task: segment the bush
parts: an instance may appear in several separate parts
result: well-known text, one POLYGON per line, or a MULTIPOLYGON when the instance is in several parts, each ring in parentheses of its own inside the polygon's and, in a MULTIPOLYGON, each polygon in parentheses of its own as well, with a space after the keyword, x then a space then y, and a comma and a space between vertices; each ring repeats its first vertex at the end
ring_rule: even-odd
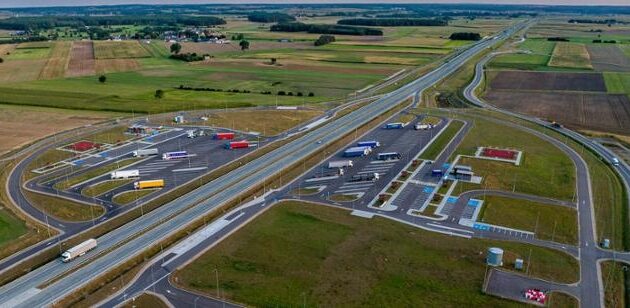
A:
POLYGON ((454 40, 462 40, 473 41, 477 41, 481 39, 481 37, 479 33, 467 32, 456 32, 458 33, 453 33, 449 38, 449 39, 454 40))
POLYGON ((182 54, 174 54, 170 56, 170 58, 187 62, 192 62, 201 61, 205 59, 205 58, 210 56, 207 54, 201 55, 201 56, 195 53, 186 53, 182 54))
POLYGON ((315 46, 320 46, 328 44, 336 41, 336 40, 335 36, 331 35, 321 35, 314 43, 315 46))
POLYGON ((286 95, 286 92, 284 91, 279 91, 278 90, 277 95, 282 96, 286 95))
POLYGON ((309 92, 308 96, 310 97, 314 97, 314 93, 313 92, 309 92))
POLYGON ((252 22, 268 23, 283 22, 287 22, 296 21, 295 17, 287 14, 274 12, 275 13, 265 12, 254 12, 247 16, 248 20, 252 22))

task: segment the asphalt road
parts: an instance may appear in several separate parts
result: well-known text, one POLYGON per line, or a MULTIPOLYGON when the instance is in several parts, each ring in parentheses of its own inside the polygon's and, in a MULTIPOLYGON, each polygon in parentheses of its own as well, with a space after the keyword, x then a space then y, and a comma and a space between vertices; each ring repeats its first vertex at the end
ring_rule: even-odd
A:
MULTIPOLYGON (((479 42, 446 63, 415 81, 352 113, 312 131, 304 136, 241 167, 202 187, 139 218, 99 238, 99 247, 77 262, 63 263, 55 260, 7 285, 0 288, 0 304, 22 307, 36 307, 50 304, 61 298, 126 260, 144 251, 147 243, 164 238, 183 228, 193 220, 232 200, 238 194, 276 174, 286 166, 294 163, 316 152, 328 142, 362 125, 417 92, 425 89, 454 72, 470 58, 498 41, 494 37, 479 42), (42 289, 33 289, 42 283, 73 269, 74 271, 42 289), (92 258, 110 248, 114 248, 111 252, 92 258), (86 263, 92 261, 77 270, 78 263, 86 263)), ((501 32, 497 39, 503 39, 510 36, 520 28, 520 24, 501 32)))

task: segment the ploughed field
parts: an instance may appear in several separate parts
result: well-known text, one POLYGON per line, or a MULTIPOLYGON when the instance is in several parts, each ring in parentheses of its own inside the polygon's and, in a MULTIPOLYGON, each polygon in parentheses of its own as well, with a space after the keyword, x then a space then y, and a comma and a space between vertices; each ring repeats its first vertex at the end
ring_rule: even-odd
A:
POLYGON ((541 118, 556 121, 571 128, 623 134, 630 134, 630 100, 627 95, 617 94, 607 94, 606 80, 601 73, 567 73, 503 71, 496 74, 489 85, 485 98, 490 104, 515 112, 527 114, 541 118))
POLYGON ((622 49, 623 47, 615 45, 588 45, 587 48, 591 58, 591 63, 594 69, 598 71, 625 72, 630 72, 630 57, 625 55, 622 49))

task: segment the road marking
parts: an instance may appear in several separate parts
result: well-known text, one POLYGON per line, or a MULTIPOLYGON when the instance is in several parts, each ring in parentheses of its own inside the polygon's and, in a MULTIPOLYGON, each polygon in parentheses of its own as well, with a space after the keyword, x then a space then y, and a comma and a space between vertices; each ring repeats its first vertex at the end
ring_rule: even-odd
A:
POLYGON ((207 169, 207 167, 197 167, 193 168, 179 169, 172 170, 172 172, 187 172, 198 171, 207 169))

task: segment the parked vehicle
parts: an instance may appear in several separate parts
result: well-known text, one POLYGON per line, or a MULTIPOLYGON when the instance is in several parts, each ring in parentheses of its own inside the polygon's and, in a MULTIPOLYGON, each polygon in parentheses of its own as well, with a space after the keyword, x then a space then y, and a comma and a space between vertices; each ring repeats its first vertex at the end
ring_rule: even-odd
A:
POLYGON ((160 179, 156 180, 149 180, 134 182, 134 189, 138 190, 141 189, 162 188, 163 188, 165 184, 163 179, 160 179))
POLYGON ((369 155, 371 151, 371 147, 352 147, 346 150, 345 149, 343 156, 346 157, 357 157, 369 155))
POLYGON ((614 166, 618 166, 620 165, 620 161, 616 158, 614 158, 616 157, 612 158, 612 165, 614 166))
POLYGON ((135 157, 141 157, 154 155, 158 155, 159 153, 158 149, 154 148, 150 149, 140 149, 132 152, 132 155, 135 157))
POLYGON ((97 247, 97 241, 94 239, 88 239, 80 244, 69 249, 61 254, 62 261, 64 262, 68 262, 78 257, 82 256, 89 251, 97 247))
POLYGON ((426 130, 430 129, 434 127, 434 125, 430 124, 426 124, 416 123, 414 127, 415 130, 426 130))
POLYGON ((353 161, 351 160, 342 160, 340 161, 330 161, 328 165, 328 168, 341 168, 352 167, 353 165, 353 161))
POLYGON ((225 148, 228 149, 233 149, 248 148, 250 144, 249 143, 248 141, 244 140, 242 141, 236 141, 230 142, 225 144, 225 148))
POLYGON ((224 132, 222 133, 216 133, 213 135, 213 139, 218 140, 230 140, 235 138, 235 134, 232 132, 224 132))
POLYGON ((135 169, 133 170, 129 170, 115 171, 110 174, 110 178, 113 179, 126 179, 140 176, 139 171, 140 170, 135 169))
POLYGON ((185 132, 187 133, 187 136, 189 138, 194 138, 196 137, 195 130, 189 130, 185 132))
POLYGON ((359 174, 352 176, 351 180, 349 181, 353 182, 370 181, 375 181, 379 179, 380 178, 378 173, 368 173, 366 174, 359 174))
POLYGON ((405 123, 397 122, 393 123, 389 123, 385 125, 385 128, 388 129, 401 129, 405 127, 406 125, 405 123))
POLYGON ((177 151, 175 152, 169 152, 165 153, 162 155, 162 159, 165 160, 180 159, 189 157, 189 153, 188 155, 187 151, 177 151))
POLYGON ((338 171, 332 172, 326 172, 318 173, 313 176, 313 178, 321 178, 339 176, 343 176, 345 172, 344 171, 344 170, 340 168, 336 170, 338 171))
POLYGON ((385 153, 380 153, 377 155, 377 159, 380 160, 388 160, 401 159, 402 157, 403 156, 399 153, 395 152, 387 152, 385 153))
POLYGON ((376 141, 360 141, 362 142, 358 142, 357 145, 359 147, 366 147, 375 148, 380 146, 380 142, 376 141))

